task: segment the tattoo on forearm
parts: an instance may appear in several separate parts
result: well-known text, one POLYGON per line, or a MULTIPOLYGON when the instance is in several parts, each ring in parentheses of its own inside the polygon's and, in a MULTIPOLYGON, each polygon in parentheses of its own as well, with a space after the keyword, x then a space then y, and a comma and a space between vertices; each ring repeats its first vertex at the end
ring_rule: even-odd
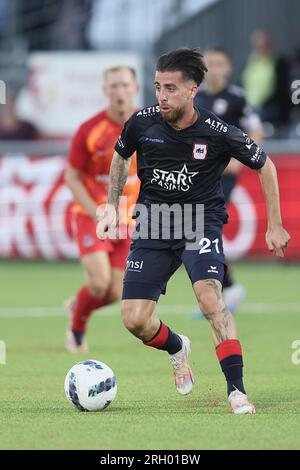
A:
POLYGON ((110 170, 110 184, 108 194, 108 203, 116 205, 118 204, 120 196, 122 195, 123 189, 126 182, 129 170, 130 164, 130 160, 126 160, 121 157, 116 153, 113 158, 110 170))

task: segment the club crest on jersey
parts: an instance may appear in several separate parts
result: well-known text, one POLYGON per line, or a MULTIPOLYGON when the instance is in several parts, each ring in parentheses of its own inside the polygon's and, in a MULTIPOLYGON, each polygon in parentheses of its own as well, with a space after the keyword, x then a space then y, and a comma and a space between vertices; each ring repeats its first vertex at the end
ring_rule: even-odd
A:
POLYGON ((208 145, 206 144, 194 143, 193 148, 193 155, 192 153, 193 159, 200 160, 204 160, 207 156, 208 145))

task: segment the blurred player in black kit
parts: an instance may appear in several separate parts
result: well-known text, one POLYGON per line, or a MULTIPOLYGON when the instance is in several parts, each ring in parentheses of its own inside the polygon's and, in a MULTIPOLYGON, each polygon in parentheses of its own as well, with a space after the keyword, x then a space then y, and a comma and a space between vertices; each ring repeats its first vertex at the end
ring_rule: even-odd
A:
MULTIPOLYGON (((225 49, 221 47, 213 47, 206 50, 204 54, 204 60, 208 70, 205 77, 205 82, 201 85, 193 103, 197 106, 201 106, 211 111, 227 123, 243 129, 258 145, 262 140, 262 125, 259 117, 247 102, 243 89, 235 85, 229 83, 230 77, 232 73, 232 65, 229 55, 225 49)), ((245 297, 246 292, 244 286, 233 281, 232 266, 229 265, 224 281, 223 288, 223 292, 224 300, 231 312, 236 311, 245 297)), ((238 179, 238 175, 241 168, 241 163, 233 157, 224 172, 222 179, 222 183, 226 205, 229 203, 233 190, 238 179)), ((202 313, 198 311, 193 314, 192 318, 204 317, 202 313)))

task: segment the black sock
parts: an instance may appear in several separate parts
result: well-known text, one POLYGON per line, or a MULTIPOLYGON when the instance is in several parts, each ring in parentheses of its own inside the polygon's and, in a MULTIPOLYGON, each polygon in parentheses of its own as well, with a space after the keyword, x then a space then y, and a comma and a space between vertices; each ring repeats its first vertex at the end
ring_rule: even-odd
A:
POLYGON ((243 378, 241 377, 232 381, 227 381, 227 392, 228 396, 229 396, 231 392, 237 389, 238 390, 245 394, 246 394, 243 383, 243 378))
POLYGON ((228 395, 233 391, 237 389, 246 395, 246 392, 243 383, 243 361, 242 352, 240 344, 238 340, 231 339, 224 341, 217 346, 216 351, 221 367, 226 379, 227 383, 227 389, 228 395))
POLYGON ((227 391, 228 395, 233 391, 237 389, 242 392, 246 394, 243 383, 243 376, 242 371, 243 365, 242 356, 238 355, 233 355, 223 359, 220 363, 221 367, 226 379, 227 383, 227 391))
POLYGON ((178 352, 182 349, 182 342, 181 338, 168 327, 168 337, 166 342, 162 349, 166 351, 170 354, 174 354, 178 352))
POLYGON ((159 329, 152 339, 148 341, 144 341, 144 344, 155 348, 167 351, 170 354, 174 354, 182 349, 182 342, 180 337, 175 333, 166 325, 161 321, 159 329))

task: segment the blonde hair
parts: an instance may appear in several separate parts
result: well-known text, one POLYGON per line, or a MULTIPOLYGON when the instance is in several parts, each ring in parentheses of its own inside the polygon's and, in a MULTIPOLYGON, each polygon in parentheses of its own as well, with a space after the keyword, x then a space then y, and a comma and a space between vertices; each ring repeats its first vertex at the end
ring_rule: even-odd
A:
POLYGON ((131 73, 134 80, 136 80, 136 70, 132 67, 128 65, 114 65, 116 66, 112 66, 104 70, 103 75, 104 80, 108 79, 107 78, 107 75, 111 72, 117 72, 123 70, 127 70, 131 73))

